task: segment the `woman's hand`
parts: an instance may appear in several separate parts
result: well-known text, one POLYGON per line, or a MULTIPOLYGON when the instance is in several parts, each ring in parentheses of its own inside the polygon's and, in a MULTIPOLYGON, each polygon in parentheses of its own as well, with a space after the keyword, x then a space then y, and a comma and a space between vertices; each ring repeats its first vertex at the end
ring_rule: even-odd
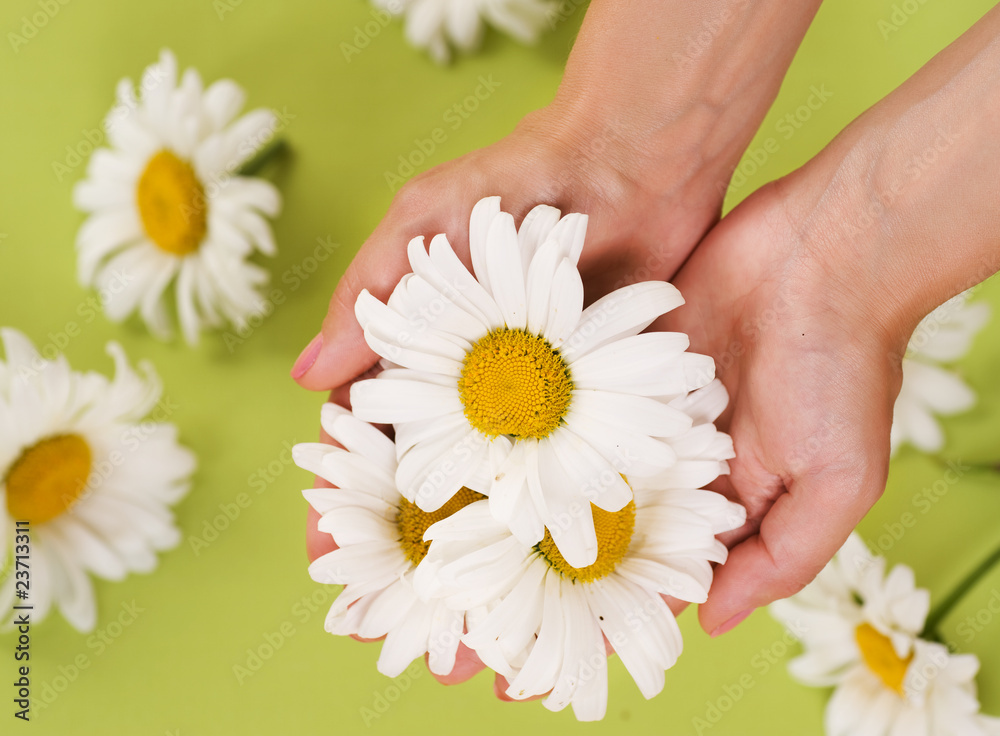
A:
POLYGON ((399 192, 388 213, 359 252, 336 288, 320 334, 304 349, 291 372, 301 386, 315 391, 341 387, 376 363, 354 316, 354 302, 363 287, 383 301, 408 269, 405 246, 414 236, 446 233, 468 266, 467 220, 476 201, 487 196, 502 195, 504 208, 519 220, 534 206, 542 203, 590 215, 587 243, 581 263, 589 301, 629 282, 670 278, 719 216, 728 179, 778 91, 785 72, 821 0, 805 0, 790 6, 781 0, 673 0, 653 6, 638 0, 592 0, 557 95, 552 104, 526 117, 512 134, 495 144, 438 167, 413 179, 399 192))

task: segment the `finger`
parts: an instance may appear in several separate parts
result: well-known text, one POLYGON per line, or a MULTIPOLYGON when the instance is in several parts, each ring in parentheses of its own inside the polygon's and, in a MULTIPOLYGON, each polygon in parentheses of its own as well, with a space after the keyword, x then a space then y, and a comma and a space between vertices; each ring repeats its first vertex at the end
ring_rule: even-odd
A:
MULTIPOLYGON (((339 548, 330 534, 318 530, 318 521, 322 516, 310 505, 308 509, 306 533, 306 545, 307 555, 310 563, 322 556, 339 548)), ((317 476, 315 487, 331 487, 333 486, 317 476)))
MULTIPOLYGON (((431 672, 432 676, 440 683, 444 685, 453 685, 465 682, 483 670, 485 666, 476 654, 463 643, 459 643, 454 667, 451 672, 445 675, 439 675, 431 672)), ((425 664, 429 656, 425 654, 425 664)))
POLYGON ((733 548, 725 565, 716 568, 715 578, 707 601, 698 608, 701 626, 714 637, 733 629, 755 609, 796 593, 809 583, 835 554, 884 489, 888 460, 862 462, 848 469, 826 469, 790 482, 787 492, 780 496, 761 521, 759 532, 733 548))

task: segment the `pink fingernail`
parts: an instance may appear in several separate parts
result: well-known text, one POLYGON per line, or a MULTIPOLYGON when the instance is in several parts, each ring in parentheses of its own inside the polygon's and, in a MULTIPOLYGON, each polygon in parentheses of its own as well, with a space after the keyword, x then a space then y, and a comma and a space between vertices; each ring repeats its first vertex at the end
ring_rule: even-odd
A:
POLYGON ((752 614, 755 609, 748 609, 734 616, 713 631, 710 636, 713 638, 720 636, 732 630, 752 614))
POLYGON ((302 352, 296 361, 291 371, 291 378, 297 380, 306 374, 316 361, 321 351, 323 344, 323 337, 321 332, 312 340, 302 352))

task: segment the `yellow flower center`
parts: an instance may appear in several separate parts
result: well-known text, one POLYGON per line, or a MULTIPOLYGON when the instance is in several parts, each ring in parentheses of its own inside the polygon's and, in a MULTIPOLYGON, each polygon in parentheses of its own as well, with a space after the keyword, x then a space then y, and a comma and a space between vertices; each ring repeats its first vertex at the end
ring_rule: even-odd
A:
POLYGON ((185 256, 196 251, 204 238, 207 230, 207 210, 204 190, 191 165, 179 158, 169 150, 164 149, 155 154, 148 163, 138 182, 137 191, 137 204, 144 229, 152 242, 163 251, 176 256, 185 256))
POLYGON ((79 497, 86 487, 92 464, 92 452, 86 441, 78 435, 70 434, 51 437, 40 441, 23 452, 11 467, 5 479, 8 511, 13 519, 41 523, 47 522, 67 510, 79 497))
POLYGON ((532 335, 521 329, 499 328, 488 333, 476 342, 465 358, 458 386, 465 414, 470 424, 486 436, 509 435, 516 438, 545 438, 559 426, 569 407, 573 386, 569 368, 559 353, 544 337, 532 335))
POLYGON ((886 687, 900 695, 904 695, 903 683, 909 666, 913 659, 912 653, 905 659, 900 658, 896 652, 890 639, 879 632, 869 624, 865 623, 857 627, 855 631, 855 638, 865 663, 872 672, 879 677, 886 687))
POLYGON ((598 546, 597 560, 592 565, 582 568, 571 567, 565 560, 552 539, 550 532, 546 528, 543 540, 536 545, 536 549, 546 560, 550 566, 569 579, 585 583, 591 583, 609 575, 626 555, 633 535, 635 520, 635 501, 631 501, 618 512, 609 512, 591 504, 598 546))
POLYGON ((415 504, 401 497, 397 517, 397 524, 400 534, 399 542, 407 558, 415 565, 419 565, 428 552, 430 543, 423 540, 426 530, 433 524, 449 517, 461 509, 475 502, 487 498, 484 495, 463 487, 446 503, 436 511, 429 513, 422 510, 415 504))

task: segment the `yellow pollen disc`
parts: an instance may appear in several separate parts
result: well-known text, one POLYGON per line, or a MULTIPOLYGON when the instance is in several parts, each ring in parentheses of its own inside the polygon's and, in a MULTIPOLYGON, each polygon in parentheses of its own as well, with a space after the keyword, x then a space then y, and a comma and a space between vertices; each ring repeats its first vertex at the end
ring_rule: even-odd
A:
POLYGON ((585 583, 590 583, 605 577, 611 573, 626 555, 633 535, 635 520, 635 501, 631 501, 618 512, 609 512, 591 504, 598 546, 597 560, 592 565, 582 568, 576 568, 569 565, 557 548, 547 528, 543 540, 536 545, 536 549, 546 560, 550 566, 569 579, 585 583))
POLYGON ((415 504, 405 499, 400 499, 397 523, 400 534, 399 541, 407 558, 415 565, 419 565, 428 552, 430 544, 422 539, 426 531, 432 524, 449 517, 461 509, 475 502, 487 498, 484 495, 463 487, 446 503, 439 510, 429 513, 423 511, 415 504))
POLYGON ((855 631, 855 638, 865 663, 871 671, 881 679, 885 686, 902 696, 904 692, 903 683, 909 666, 913 659, 912 653, 905 659, 900 658, 896 652, 889 638, 879 632, 869 624, 865 623, 857 627, 855 631))
POLYGON ((11 467, 5 479, 8 511, 13 519, 41 523, 48 521, 64 512, 76 501, 85 488, 90 474, 92 461, 91 449, 85 440, 77 434, 50 436, 24 451, 11 467))
POLYGON ((466 356, 458 385, 465 415, 472 426, 488 437, 507 435, 517 438, 545 438, 559 426, 570 405, 573 386, 569 368, 559 353, 544 337, 532 335, 521 329, 498 328, 479 339, 466 356))
POLYGON ((138 182, 137 191, 137 203, 142 223, 150 240, 163 251, 176 256, 184 256, 197 251, 207 231, 207 208, 204 190, 191 165, 165 149, 155 154, 148 163, 138 182))

